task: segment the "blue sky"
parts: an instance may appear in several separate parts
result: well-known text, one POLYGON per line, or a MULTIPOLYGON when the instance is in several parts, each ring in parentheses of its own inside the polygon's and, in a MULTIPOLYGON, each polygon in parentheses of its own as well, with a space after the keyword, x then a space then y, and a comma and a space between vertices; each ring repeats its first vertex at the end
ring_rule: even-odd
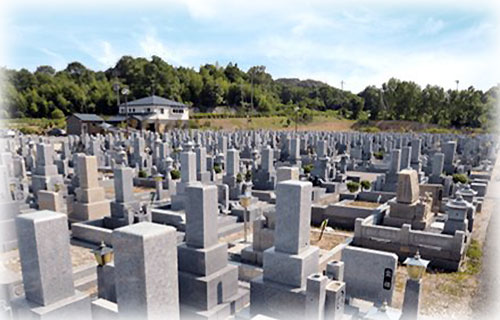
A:
POLYGON ((187 0, 95 1, 61 1, 9 0, 3 9, 1 43, 5 44, 2 57, 2 65, 18 69, 23 67, 33 70, 39 65, 47 64, 62 70, 70 61, 78 61, 95 70, 104 70, 114 65, 121 55, 144 56, 158 55, 173 65, 198 68, 201 64, 217 62, 223 66, 232 60, 245 70, 252 65, 265 65, 274 78, 285 77, 312 78, 339 87, 341 80, 345 81, 345 88, 357 92, 371 84, 379 86, 392 76, 424 85, 428 83, 440 85, 446 88, 455 87, 455 79, 460 80, 460 87, 474 86, 485 90, 499 82, 498 56, 500 52, 498 43, 499 19, 497 8, 492 1, 426 1, 334 1, 256 0, 252 1, 224 0, 187 0))

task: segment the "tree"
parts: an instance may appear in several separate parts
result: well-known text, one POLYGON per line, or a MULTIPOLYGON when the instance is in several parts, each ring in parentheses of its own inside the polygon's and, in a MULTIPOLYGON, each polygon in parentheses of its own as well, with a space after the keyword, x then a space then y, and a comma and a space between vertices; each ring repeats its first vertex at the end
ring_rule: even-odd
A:
POLYGON ((42 66, 37 67, 35 74, 40 73, 46 74, 52 76, 54 76, 56 72, 54 68, 50 66, 46 65, 44 65, 42 66))

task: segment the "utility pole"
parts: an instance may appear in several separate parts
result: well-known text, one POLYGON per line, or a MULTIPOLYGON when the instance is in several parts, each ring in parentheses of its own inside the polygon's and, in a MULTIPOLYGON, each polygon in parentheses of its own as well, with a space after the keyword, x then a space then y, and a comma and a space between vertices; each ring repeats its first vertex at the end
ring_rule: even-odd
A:
POLYGON ((126 119, 126 131, 127 139, 129 135, 128 120, 128 99, 129 89, 127 88, 123 88, 121 92, 125 97, 125 101, 126 119))
POLYGON ((345 90, 343 89, 344 87, 345 82, 342 80, 341 81, 341 90, 345 90))
POLYGON ((253 99, 254 93, 254 74, 255 70, 253 69, 252 68, 251 79, 251 110, 253 113, 254 107, 253 99))
POLYGON ((117 82, 116 81, 113 85, 113 89, 116 93, 117 97, 117 107, 119 107, 120 103, 120 84, 117 82))
POLYGON ((298 125, 298 114, 299 108, 298 106, 294 108, 295 112, 295 137, 297 137, 298 125))
POLYGON ((459 80, 455 80, 456 84, 456 89, 458 92, 459 86, 459 80))

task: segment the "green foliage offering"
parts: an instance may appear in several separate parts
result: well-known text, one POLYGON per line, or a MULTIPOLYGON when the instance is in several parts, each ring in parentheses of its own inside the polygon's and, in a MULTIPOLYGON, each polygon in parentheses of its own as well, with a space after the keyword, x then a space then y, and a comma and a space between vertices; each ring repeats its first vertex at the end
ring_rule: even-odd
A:
POLYGON ((241 174, 242 173, 238 173, 236 178, 236 182, 239 183, 243 182, 243 178, 241 174))
POLYGON ((249 169, 245 174, 245 180, 246 182, 250 182, 252 179, 252 173, 249 169))
POLYGON ((380 151, 376 152, 374 152, 373 155, 375 158, 375 159, 382 160, 384 155, 384 152, 380 151))
POLYGON ((313 164, 309 164, 307 165, 303 165, 303 167, 302 167, 304 171, 305 174, 310 174, 313 168, 314 168, 313 164))
POLYGON ((139 178, 147 178, 147 172, 143 170, 139 170, 138 175, 139 178))
POLYGON ((361 185, 357 182, 350 181, 346 184, 348 191, 349 189, 349 192, 353 193, 359 190, 360 186, 361 185))
MULTIPOLYGON (((493 128, 497 102, 500 95, 500 86, 495 86, 485 92, 472 87, 462 90, 445 90, 441 87, 428 85, 424 88, 413 82, 391 78, 380 88, 369 86, 357 94, 335 88, 323 82, 290 78, 273 79, 264 66, 254 66, 244 72, 234 62, 222 67, 217 64, 205 64, 197 70, 192 68, 176 67, 155 56, 150 59, 123 56, 114 66, 105 71, 92 71, 79 62, 69 63, 65 69, 57 71, 49 66, 41 66, 33 73, 26 69, 16 70, 0 68, 6 80, 1 83, 0 89, 4 94, 0 103, 6 106, 2 115, 6 118, 41 117, 57 119, 76 112, 109 115, 117 113, 116 94, 113 90, 113 83, 130 89, 129 101, 153 94, 182 102, 194 107, 201 115, 191 114, 191 118, 224 117, 270 115, 285 115, 284 125, 289 126, 296 123, 306 123, 311 122, 316 112, 329 112, 336 117, 356 120, 363 127, 373 120, 405 120, 436 124, 442 127, 469 128, 493 128), (228 111, 222 115, 210 115, 214 108, 223 106, 228 111)), ((200 123, 189 122, 187 127, 198 128, 200 123)), ((375 132, 373 127, 365 127, 364 132, 375 132)))
POLYGON ((173 180, 177 180, 180 179, 181 175, 180 171, 175 169, 171 171, 170 172, 171 177, 173 180))
POLYGON ((362 180, 360 183, 361 186, 363 190, 369 190, 371 187, 371 182, 367 180, 362 180))
POLYGON ((222 172, 222 170, 219 164, 214 164, 214 168, 213 166, 215 173, 216 173, 218 174, 222 172))
POLYGON ((454 174, 453 177, 453 182, 456 183, 460 182, 460 183, 464 184, 468 183, 468 177, 464 174, 454 174))

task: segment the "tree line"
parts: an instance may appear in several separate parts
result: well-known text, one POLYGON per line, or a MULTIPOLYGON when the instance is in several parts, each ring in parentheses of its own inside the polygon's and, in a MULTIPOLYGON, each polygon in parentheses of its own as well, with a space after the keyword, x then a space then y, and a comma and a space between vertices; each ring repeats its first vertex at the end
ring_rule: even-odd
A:
POLYGON ((117 113, 117 96, 112 86, 117 83, 129 89, 128 101, 154 94, 185 103, 199 112, 211 112, 218 106, 228 107, 241 114, 256 113, 272 114, 302 110, 329 111, 347 119, 370 120, 405 120, 437 124, 443 126, 480 128, 488 126, 493 118, 500 88, 496 86, 485 92, 472 87, 462 90, 445 90, 441 87, 428 85, 424 89, 414 82, 391 78, 380 87, 369 86, 357 94, 336 88, 320 81, 292 79, 273 79, 264 66, 254 66, 245 71, 233 63, 223 66, 216 64, 206 64, 197 69, 181 67, 174 67, 155 55, 151 59, 123 56, 113 67, 105 71, 94 71, 77 62, 71 62, 64 70, 56 71, 52 66, 39 66, 33 73, 26 69, 16 70, 2 68, 2 92, 3 117, 11 118, 34 117, 60 118, 75 112, 109 115, 117 113))

